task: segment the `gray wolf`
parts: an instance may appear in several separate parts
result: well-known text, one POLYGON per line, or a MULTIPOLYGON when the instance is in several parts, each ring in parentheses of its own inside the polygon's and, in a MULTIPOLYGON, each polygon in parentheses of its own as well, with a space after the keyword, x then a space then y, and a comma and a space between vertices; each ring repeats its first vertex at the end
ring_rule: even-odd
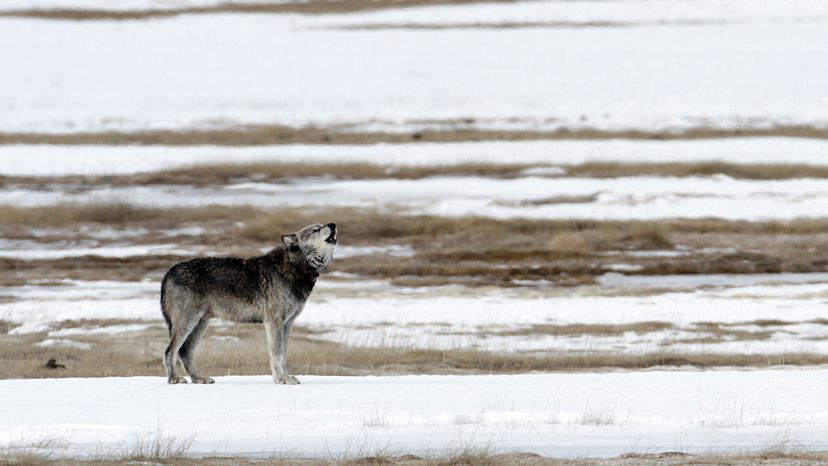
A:
POLYGON ((168 384, 186 383, 186 379, 176 373, 176 355, 181 361, 193 383, 211 384, 215 380, 200 373, 195 364, 195 352, 212 316, 237 322, 263 322, 265 326, 273 381, 278 384, 299 384, 297 378, 287 373, 288 340, 293 322, 302 311, 319 275, 326 270, 333 258, 333 250, 337 243, 337 229, 335 223, 308 225, 295 233, 281 236, 282 245, 261 256, 244 259, 233 257, 214 257, 200 258, 178 263, 167 271, 161 283, 161 309, 169 330, 170 341, 163 358, 168 384))

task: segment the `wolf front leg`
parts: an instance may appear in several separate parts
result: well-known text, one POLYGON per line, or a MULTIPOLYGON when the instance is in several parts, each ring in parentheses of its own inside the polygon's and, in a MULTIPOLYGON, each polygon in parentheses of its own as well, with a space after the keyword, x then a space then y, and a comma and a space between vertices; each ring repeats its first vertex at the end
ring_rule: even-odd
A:
POLYGON ((299 384, 298 378, 288 375, 287 368, 287 337, 284 324, 281 318, 266 316, 264 321, 267 337, 271 368, 274 383, 279 384, 286 384, 290 385, 299 384))

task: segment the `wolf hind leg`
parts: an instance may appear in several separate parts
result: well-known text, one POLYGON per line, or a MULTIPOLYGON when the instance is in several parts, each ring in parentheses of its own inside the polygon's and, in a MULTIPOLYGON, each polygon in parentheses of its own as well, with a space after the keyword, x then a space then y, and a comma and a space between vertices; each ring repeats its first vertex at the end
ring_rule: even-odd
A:
POLYGON ((211 384, 215 382, 212 378, 201 375, 195 363, 195 351, 205 332, 209 321, 208 317, 202 317, 195 326, 181 347, 178 352, 181 361, 194 384, 211 384))
POLYGON ((200 320, 203 314, 199 313, 193 313, 189 315, 186 313, 180 313, 177 315, 187 315, 187 319, 173 319, 170 331, 170 342, 164 353, 164 365, 167 377, 167 383, 172 384, 187 383, 185 378, 177 375, 177 363, 176 358, 181 348, 200 320))

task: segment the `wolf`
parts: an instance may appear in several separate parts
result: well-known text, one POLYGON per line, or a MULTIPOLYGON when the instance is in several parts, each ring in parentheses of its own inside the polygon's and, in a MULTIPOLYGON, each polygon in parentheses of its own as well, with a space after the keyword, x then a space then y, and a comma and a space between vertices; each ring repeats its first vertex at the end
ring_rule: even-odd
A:
POLYGON ((200 373, 195 363, 195 352, 212 316, 232 321, 264 323, 273 380, 276 384, 299 384, 298 379, 287 372, 288 342, 293 322, 301 312, 320 274, 325 271, 333 260, 333 252, 337 242, 337 226, 333 223, 308 225, 294 233, 281 236, 282 245, 261 256, 245 259, 233 257, 215 257, 199 258, 178 263, 168 270, 162 279, 160 296, 161 310, 169 331, 170 341, 162 357, 168 384, 187 383, 186 379, 177 374, 176 355, 180 360, 194 384, 212 384, 215 380, 200 373))

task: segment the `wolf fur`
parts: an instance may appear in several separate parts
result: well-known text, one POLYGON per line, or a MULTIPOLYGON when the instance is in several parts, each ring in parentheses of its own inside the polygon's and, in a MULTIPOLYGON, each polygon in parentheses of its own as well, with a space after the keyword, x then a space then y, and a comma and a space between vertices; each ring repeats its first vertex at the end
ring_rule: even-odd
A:
POLYGON ((293 322, 302 311, 320 273, 332 262, 337 232, 335 223, 307 225, 296 233, 282 236, 283 244, 264 255, 247 259, 232 257, 216 257, 200 258, 178 263, 167 271, 161 283, 161 310, 169 330, 170 342, 164 353, 164 363, 168 384, 186 383, 186 379, 177 374, 176 354, 194 383, 214 383, 213 379, 200 373, 195 363, 195 352, 212 316, 236 322, 263 322, 265 326, 273 381, 278 384, 299 384, 298 380, 287 372, 288 341, 293 322))

